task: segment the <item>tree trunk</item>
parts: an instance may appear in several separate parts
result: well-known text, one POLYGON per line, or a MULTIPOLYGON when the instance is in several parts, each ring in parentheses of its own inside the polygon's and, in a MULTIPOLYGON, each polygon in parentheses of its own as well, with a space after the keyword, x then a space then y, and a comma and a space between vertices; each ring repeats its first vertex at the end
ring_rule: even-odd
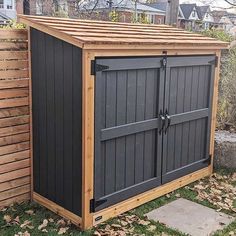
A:
POLYGON ((170 25, 177 26, 178 20, 179 3, 179 0, 169 0, 167 1, 166 14, 166 24, 170 25))

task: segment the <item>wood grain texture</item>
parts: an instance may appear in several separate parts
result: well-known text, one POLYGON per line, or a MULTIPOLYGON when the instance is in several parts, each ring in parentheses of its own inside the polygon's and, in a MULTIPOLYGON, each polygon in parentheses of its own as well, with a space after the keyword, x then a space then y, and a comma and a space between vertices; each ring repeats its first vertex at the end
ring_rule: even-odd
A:
POLYGON ((83 93, 82 124, 83 129, 82 140, 82 199, 82 230, 91 227, 92 223, 92 215, 90 212, 90 201, 93 197, 93 185, 94 151, 94 93, 94 79, 90 78, 92 77, 90 72, 91 68, 91 62, 94 58, 92 54, 88 53, 84 49, 83 54, 83 88, 82 95, 83 93), (89 175, 86 173, 90 173, 89 175))
POLYGON ((85 48, 99 48, 103 46, 107 47, 109 45, 111 48, 116 49, 123 47, 130 48, 135 48, 138 46, 144 46, 151 49, 154 46, 164 47, 169 49, 172 48, 198 47, 199 50, 202 47, 227 48, 229 44, 214 39, 197 34, 193 34, 184 30, 164 25, 142 24, 133 24, 112 22, 85 20, 56 18, 37 16, 29 16, 19 15, 20 21, 39 30, 59 38, 72 44, 85 48))
POLYGON ((0 30, 0 112, 0 208, 16 202, 20 202, 29 199, 30 193, 30 147, 29 143, 30 139, 29 112, 29 78, 27 44, 27 30, 0 30))
POLYGON ((65 218, 70 220, 71 222, 80 227, 82 221, 80 217, 69 211, 63 208, 57 204, 51 201, 35 192, 33 192, 33 200, 38 203, 44 206, 52 211, 57 214, 65 218))

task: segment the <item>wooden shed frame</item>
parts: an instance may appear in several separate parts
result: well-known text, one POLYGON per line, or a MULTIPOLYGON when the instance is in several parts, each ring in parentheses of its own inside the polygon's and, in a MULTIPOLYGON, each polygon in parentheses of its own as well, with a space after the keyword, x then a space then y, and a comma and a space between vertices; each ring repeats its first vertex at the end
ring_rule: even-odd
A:
MULTIPOLYGON (((148 44, 140 45, 132 42, 128 44, 118 44, 108 43, 104 44, 82 43, 78 40, 56 29, 35 21, 35 19, 42 19, 49 23, 51 18, 27 16, 19 15, 20 21, 31 27, 44 32, 55 37, 66 41, 74 45, 82 48, 82 79, 83 83, 82 90, 82 95, 83 99, 82 104, 82 138, 82 218, 40 195, 32 190, 32 200, 36 201, 61 216, 69 219, 75 224, 85 230, 100 223, 143 204, 154 199, 211 174, 213 170, 213 162, 207 167, 158 187, 133 197, 114 205, 94 213, 90 213, 90 199, 93 199, 94 179, 93 173, 94 167, 94 100, 95 84, 94 75, 91 75, 91 62, 97 57, 102 57, 107 56, 111 57, 130 56, 159 56, 174 55, 178 56, 195 55, 206 55, 215 54, 220 62, 221 49, 227 48, 227 43, 223 43, 218 41, 213 41, 204 45, 196 45, 189 43, 176 44, 172 43, 163 45, 161 44, 148 44), (87 173, 91 173, 89 176, 87 173)), ((220 67, 219 62, 215 68, 215 75, 213 97, 212 115, 211 124, 210 153, 213 159, 214 149, 214 139, 216 120, 219 75, 220 67)), ((31 134, 31 150, 33 150, 32 133, 31 134)), ((193 39, 197 43, 198 36, 193 39)), ((31 126, 32 124, 32 108, 31 111, 31 126)), ((29 46, 29 59, 31 54, 29 46)), ((31 180, 33 185, 33 176, 31 180)), ((130 24, 126 24, 128 28, 130 24)), ((33 157, 32 159, 32 167, 33 165, 33 157)), ((30 36, 29 43, 30 45, 30 36)))

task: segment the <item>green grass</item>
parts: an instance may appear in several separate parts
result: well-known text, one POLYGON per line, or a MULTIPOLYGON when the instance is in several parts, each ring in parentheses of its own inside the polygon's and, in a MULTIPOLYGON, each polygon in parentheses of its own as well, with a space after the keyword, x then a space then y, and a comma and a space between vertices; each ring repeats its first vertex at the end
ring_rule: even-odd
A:
MULTIPOLYGON (((22 204, 17 204, 9 208, 5 211, 0 213, 0 236, 13 236, 19 232, 24 232, 27 230, 30 234, 34 236, 43 235, 47 235, 51 236, 58 235, 59 226, 56 225, 56 222, 61 218, 50 211, 39 205, 35 203, 26 202, 22 204), (4 215, 9 215, 13 218, 19 216, 21 225, 26 219, 32 221, 33 229, 23 229, 18 225, 14 225, 8 226, 3 219, 4 215), (42 223, 44 219, 48 219, 50 218, 54 219, 54 223, 49 223, 47 227, 48 233, 43 233, 42 231, 38 230, 38 226, 42 223), (33 210, 35 214, 31 215, 24 212, 28 210, 33 210)), ((146 220, 145 214, 152 210, 162 206, 180 197, 196 202, 208 207, 215 209, 215 206, 210 203, 206 200, 200 201, 195 197, 197 197, 197 193, 188 188, 183 187, 167 195, 154 200, 128 212, 129 215, 135 215, 141 220, 146 220)), ((156 235, 160 235, 164 232, 164 235, 184 236, 184 234, 173 229, 171 229, 160 223, 151 220, 149 225, 143 225, 136 222, 132 223, 133 230, 133 234, 138 235, 152 236, 156 235), (150 225, 156 229, 150 231, 150 225)), ((77 228, 71 224, 70 228, 65 235, 80 236, 78 235, 85 236, 92 235, 96 229, 93 229, 89 231, 82 232, 77 228)), ((236 220, 223 230, 215 233, 214 236, 225 236, 229 235, 229 232, 236 231, 236 220)), ((105 228, 107 224, 111 225, 119 223, 119 218, 115 218, 110 220, 98 227, 99 228, 105 228)), ((222 175, 226 175, 235 172, 235 170, 220 169, 216 172, 222 175)), ((227 211, 222 211, 231 215, 235 215, 233 212, 227 211)), ((194 185, 194 182, 193 184, 188 185, 191 189, 194 185)), ((203 182, 207 182, 207 178, 203 180, 203 182)))

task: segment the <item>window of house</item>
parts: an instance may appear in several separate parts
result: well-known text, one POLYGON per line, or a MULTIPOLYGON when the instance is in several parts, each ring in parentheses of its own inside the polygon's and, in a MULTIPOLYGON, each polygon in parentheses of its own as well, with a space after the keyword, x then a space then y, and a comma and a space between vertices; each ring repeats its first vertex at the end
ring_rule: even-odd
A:
POLYGON ((13 9, 13 0, 5 0, 6 2, 6 8, 9 9, 13 9))
POLYGON ((3 0, 0 0, 0 9, 4 8, 4 4, 3 0))
POLYGON ((208 18, 209 14, 207 12, 206 14, 206 18, 208 18))
POLYGON ((43 11, 43 2, 41 0, 37 0, 36 3, 36 14, 38 15, 42 15, 43 11))
POLYGON ((195 17, 196 15, 196 10, 193 10, 192 15, 192 17, 195 17))

